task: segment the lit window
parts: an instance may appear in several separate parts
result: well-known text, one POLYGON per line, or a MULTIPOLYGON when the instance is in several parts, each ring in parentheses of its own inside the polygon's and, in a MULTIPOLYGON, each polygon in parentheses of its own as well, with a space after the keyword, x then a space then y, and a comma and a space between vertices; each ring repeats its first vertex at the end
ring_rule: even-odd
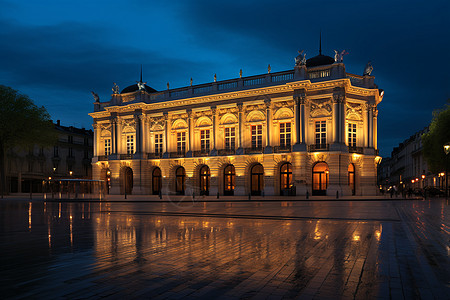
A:
POLYGON ((315 140, 316 148, 318 149, 327 147, 326 146, 326 121, 316 121, 315 124, 315 140))
POLYGON ((226 127, 225 130, 225 149, 228 150, 234 150, 235 148, 235 127, 226 127))
POLYGON ((290 147, 291 143, 291 123, 280 123, 280 146, 286 147, 290 147))
POLYGON ((180 154, 184 154, 186 150, 186 132, 177 132, 177 153, 180 154))
POLYGON ((107 156, 111 154, 111 139, 105 139, 104 143, 105 149, 105 155, 107 156))
POLYGON ((262 125, 253 125, 251 126, 252 140, 252 148, 254 149, 261 148, 262 146, 262 125))
POLYGON ((162 153, 163 149, 163 145, 162 134, 155 134, 155 153, 158 154, 162 153))
POLYGON ((354 148, 356 147, 356 123, 349 123, 348 126, 348 146, 354 148))
POLYGON ((201 152, 205 153, 210 151, 210 130, 202 130, 200 131, 201 139, 201 152))
POLYGON ((127 154, 134 154, 134 135, 127 135, 127 141, 126 139, 127 147, 127 154))

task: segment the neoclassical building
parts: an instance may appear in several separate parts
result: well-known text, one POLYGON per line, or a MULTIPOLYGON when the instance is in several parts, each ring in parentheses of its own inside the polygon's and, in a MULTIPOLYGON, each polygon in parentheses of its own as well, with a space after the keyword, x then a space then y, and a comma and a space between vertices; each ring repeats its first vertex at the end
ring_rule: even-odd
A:
POLYGON ((368 63, 363 76, 346 73, 342 55, 336 52, 335 58, 320 54, 307 60, 302 52, 295 60, 294 69, 271 74, 270 65, 266 74, 242 78, 242 70, 238 79, 219 81, 197 85, 179 88, 156 91, 141 80, 119 92, 118 86, 114 85, 111 100, 101 103, 95 94, 94 112, 89 115, 93 117, 94 139, 93 178, 109 182, 109 193, 189 195, 306 195, 351 195, 372 195, 376 194, 377 165, 380 159, 377 148, 377 105, 382 101, 383 91, 374 84, 374 77, 370 75, 372 68, 368 63))

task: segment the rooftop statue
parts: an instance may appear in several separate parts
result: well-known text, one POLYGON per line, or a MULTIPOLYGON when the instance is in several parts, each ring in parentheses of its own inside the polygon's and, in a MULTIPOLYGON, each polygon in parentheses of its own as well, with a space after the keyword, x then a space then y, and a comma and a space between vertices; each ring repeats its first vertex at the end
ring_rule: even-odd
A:
POLYGON ((295 58, 295 66, 306 65, 306 53, 304 53, 304 50, 298 51, 299 55, 295 58))
POLYGON ((99 102, 99 98, 100 99, 98 95, 99 94, 97 94, 93 91, 91 91, 92 96, 93 95, 95 102, 99 102))
POLYGON ((140 82, 137 82, 138 87, 140 91, 145 91, 145 86, 146 82, 138 81, 140 82))
POLYGON ((335 58, 334 56, 335 62, 340 63, 344 62, 343 61, 344 54, 345 55, 350 54, 345 50, 344 50, 341 52, 337 51, 339 50, 334 50, 335 54, 335 58))
POLYGON ((119 94, 119 86, 115 83, 113 83, 113 89, 112 87, 113 94, 119 94))
POLYGON ((364 71, 363 76, 370 76, 372 71, 373 71, 373 68, 370 61, 366 64, 364 71))

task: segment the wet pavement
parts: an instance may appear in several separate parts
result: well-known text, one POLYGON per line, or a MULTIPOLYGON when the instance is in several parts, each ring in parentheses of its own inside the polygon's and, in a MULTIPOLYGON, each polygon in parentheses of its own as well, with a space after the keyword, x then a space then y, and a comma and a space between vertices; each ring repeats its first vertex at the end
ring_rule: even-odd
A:
POLYGON ((449 299, 450 289, 450 222, 449 205, 442 199, 426 200, 374 201, 228 202, 169 202, 165 203, 121 202, 54 202, 10 200, 0 200, 0 298, 57 298, 80 299, 92 298, 213 299, 409 299, 449 299))

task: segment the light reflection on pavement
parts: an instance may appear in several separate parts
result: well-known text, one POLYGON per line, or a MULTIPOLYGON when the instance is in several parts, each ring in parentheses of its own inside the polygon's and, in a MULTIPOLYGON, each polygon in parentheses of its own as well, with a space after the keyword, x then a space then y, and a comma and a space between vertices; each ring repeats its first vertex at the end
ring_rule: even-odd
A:
POLYGON ((1 259, 0 288, 3 297, 60 298, 140 297, 163 298, 288 298, 405 298, 448 297, 449 269, 449 206, 442 200, 412 201, 331 201, 214 203, 208 202, 168 203, 52 202, 0 201, 0 254, 1 259))

